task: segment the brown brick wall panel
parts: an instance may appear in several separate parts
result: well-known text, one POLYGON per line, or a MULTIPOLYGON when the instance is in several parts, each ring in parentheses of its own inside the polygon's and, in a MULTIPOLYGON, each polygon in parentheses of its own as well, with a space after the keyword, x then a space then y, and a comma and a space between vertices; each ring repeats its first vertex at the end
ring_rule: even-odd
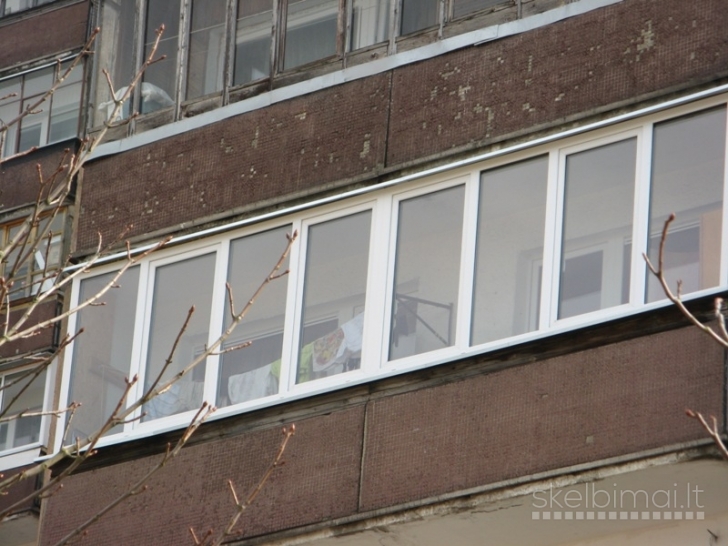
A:
POLYGON ((299 194, 376 170, 384 164, 389 74, 383 74, 277 104, 112 157, 102 159, 87 166, 84 181, 78 237, 78 249, 94 246, 97 229, 109 237, 117 234, 128 223, 135 224, 131 237, 271 199, 283 200, 286 195, 299 194))
POLYGON ((0 70, 24 62, 50 56, 83 46, 86 40, 86 32, 89 9, 86 0, 78 3, 31 17, 23 18, 14 23, 0 27, 0 44, 12 44, 12 47, 0 47, 0 70))
POLYGON ((427 61, 397 69, 394 75, 387 163, 393 166, 444 153, 453 148, 475 147, 531 127, 560 123, 564 118, 589 115, 596 109, 670 88, 705 80, 728 72, 728 13, 724 0, 689 2, 682 0, 625 0, 618 4, 515 36, 465 49, 427 61))
MULTIPOLYGON (((29 478, 19 482, 7 489, 6 494, 0 496, 0 512, 4 510, 30 495, 36 490, 36 478, 29 478)), ((32 498, 14 509, 12 513, 18 513, 35 508, 35 504, 32 498)), ((29 468, 29 467, 16 468, 18 469, 7 470, 2 473, 4 478, 9 478, 29 468)))
POLYGON ((366 511, 541 472, 706 437, 702 429, 684 414, 685 407, 721 416, 723 384, 723 350, 696 329, 690 328, 619 343, 449 384, 371 402, 368 411, 361 509, 366 511))
MULTIPOLYGON (((38 334, 9 343, 3 344, 0 348, 0 359, 8 359, 16 356, 29 354, 35 352, 51 349, 54 344, 56 325, 40 330, 38 334)), ((30 317, 26 324, 27 328, 34 324, 42 322, 55 316, 57 309, 58 301, 52 300, 40 304, 30 317)), ((10 318, 10 323, 14 324, 28 309, 21 307, 12 311, 10 318)))
POLYGON ((62 164, 67 163, 66 150, 70 144, 66 142, 61 144, 43 147, 30 155, 11 160, 0 165, 0 211, 5 212, 10 209, 34 203, 37 198, 39 189, 39 175, 36 167, 40 166, 41 172, 46 179, 62 164))
MULTIPOLYGON (((280 429, 276 428, 185 448, 178 457, 149 481, 149 490, 131 499, 91 528, 84 542, 98 546, 116 546, 121 544, 172 546, 190 543, 189 526, 203 535, 210 528, 219 531, 234 513, 234 507, 226 481, 232 479, 240 496, 247 495, 263 474, 275 455, 282 437, 280 429)), ((238 527, 250 536, 338 517, 356 512, 363 426, 363 406, 358 406, 330 415, 301 420, 284 456, 285 464, 277 470, 252 507, 246 511, 238 527)), ((141 459, 75 475, 66 480, 63 490, 49 499, 43 515, 41 545, 52 544, 142 476, 158 460, 158 456, 141 459)))

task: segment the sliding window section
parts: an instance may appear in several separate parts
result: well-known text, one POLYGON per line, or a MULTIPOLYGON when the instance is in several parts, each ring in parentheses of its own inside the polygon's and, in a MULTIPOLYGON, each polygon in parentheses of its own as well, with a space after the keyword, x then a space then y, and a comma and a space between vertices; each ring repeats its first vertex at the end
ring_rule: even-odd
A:
POLYGON ((239 0, 237 6, 237 17, 235 41, 235 58, 233 82, 234 86, 245 84, 270 76, 270 70, 273 18, 273 0, 239 0))
POLYGON ((160 59, 145 70, 141 87, 141 113, 149 113, 175 104, 177 81, 179 69, 178 62, 180 23, 180 0, 148 0, 147 4, 144 49, 145 60, 149 55, 157 36, 156 32, 163 24, 165 28, 154 57, 160 59))
MULTIPOLYGON (((677 281, 682 280, 682 294, 721 285, 720 271, 722 238, 722 222, 726 143, 726 107, 713 109, 655 124, 653 136, 652 172, 648 248, 648 254, 653 264, 657 265, 661 234, 665 221, 672 212, 677 218, 671 225, 665 248, 664 267, 666 278, 672 288, 676 289, 677 281)), ((662 288, 654 277, 648 273, 647 286, 647 302, 665 298, 662 288)))
POLYGON ((353 0, 353 5, 351 27, 351 49, 354 50, 366 47, 389 40, 390 20, 391 9, 389 0, 353 0))
MULTIPOLYGON (((155 272, 153 298, 149 326, 149 335, 144 383, 145 391, 150 388, 162 371, 191 307, 195 306, 195 311, 178 343, 171 362, 162 376, 161 381, 165 382, 187 367, 204 352, 208 343, 215 265, 215 253, 211 253, 157 267, 155 272)), ((205 374, 205 362, 201 362, 192 371, 176 382, 165 392, 156 397, 144 406, 144 421, 150 420, 198 409, 202 403, 205 374)))
POLYGON ((397 359, 448 347, 454 345, 461 258, 465 187, 460 185, 408 199, 399 202, 395 266, 391 313, 389 348, 389 360, 397 359))
POLYGON ((631 256, 637 144, 635 137, 568 155, 565 160, 563 226, 560 265, 560 284, 558 302, 558 318, 562 319, 628 303, 630 290, 631 256))
POLYGON ((475 345, 509 337, 538 329, 539 304, 542 273, 548 163, 548 156, 542 156, 483 172, 481 176, 479 205, 471 336, 471 344, 475 345))
MULTIPOLYGON (((217 390, 217 405, 224 406, 240 403, 278 393, 280 376, 287 289, 289 274, 267 284, 245 316, 224 344, 217 390), (250 346, 240 348, 249 341, 250 346)), ((228 272, 228 281, 233 295, 236 314, 241 312, 263 281, 267 278, 287 244, 286 234, 291 232, 291 225, 237 239, 231 242, 228 272)), ((229 300, 225 305, 224 329, 228 328, 232 321, 229 300)), ((289 267, 287 258, 278 273, 285 272, 289 267)))
POLYGON ((285 40, 285 52, 283 66, 284 70, 295 68, 319 60, 336 55, 337 51, 337 42, 339 7, 339 0, 288 0, 285 40))
MULTIPOLYGON (((99 429, 113 412, 124 393, 127 378, 135 375, 129 370, 132 359, 140 268, 134 267, 125 272, 115 287, 108 290, 98 301, 104 305, 87 306, 75 315, 76 322, 74 331, 84 330, 73 343, 73 354, 67 403, 78 402, 82 404, 72 417, 68 436, 63 443, 73 442, 76 437, 85 438, 99 429)), ((80 282, 79 304, 96 295, 112 280, 116 271, 86 279, 80 282)), ((109 433, 121 432, 122 426, 117 424, 109 433)))
POLYGON ((223 79, 226 54, 226 26, 227 0, 195 0, 192 5, 189 39, 187 69, 186 99, 193 99, 223 90, 223 79))
POLYGON ((313 225, 308 229, 306 245, 306 260, 302 307, 298 344, 298 362, 296 383, 303 383, 315 379, 331 376, 360 368, 370 244, 372 211, 366 211, 313 225))

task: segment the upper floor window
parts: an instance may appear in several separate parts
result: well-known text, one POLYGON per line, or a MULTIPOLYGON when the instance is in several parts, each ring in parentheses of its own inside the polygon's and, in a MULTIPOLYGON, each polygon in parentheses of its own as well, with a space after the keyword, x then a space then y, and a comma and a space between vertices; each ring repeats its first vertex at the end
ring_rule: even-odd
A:
MULTIPOLYGON (((246 301, 269 272, 285 243, 284 233, 301 233, 284 265, 291 273, 268 287, 223 349, 253 341, 249 348, 211 353, 196 369, 148 405, 124 427, 153 427, 157 419, 182 423, 185 414, 206 400, 218 406, 249 407, 261 400, 279 400, 435 362, 631 312, 664 297, 647 272, 642 252, 654 257, 665 219, 676 212, 666 246, 665 269, 671 284, 682 278, 684 293, 728 285, 724 212, 726 181, 726 102, 721 98, 707 100, 700 109, 661 114, 444 173, 295 214, 264 225, 150 255, 133 268, 105 298, 106 306, 88 307, 71 319, 70 329, 87 328, 67 354, 72 372, 63 379, 68 399, 84 402, 73 424, 76 436, 90 433, 117 402, 127 377, 139 374, 137 389, 148 388, 158 375, 188 308, 195 303, 197 310, 166 373, 171 377, 199 357, 231 322, 226 283, 239 301, 246 301)), ((112 278, 113 265, 75 279, 72 303, 86 299, 112 278)))
POLYGON ((10 15, 18 12, 28 10, 51 2, 54 0, 0 0, 0 13, 4 16, 10 15))
MULTIPOLYGON (((102 32, 97 50, 98 66, 108 67, 118 97, 123 94, 135 71, 149 54, 155 39, 155 32, 162 24, 166 27, 156 54, 166 58, 149 67, 138 90, 120 115, 126 117, 132 112, 149 113, 230 88, 274 77, 281 73, 319 62, 340 60, 359 50, 379 44, 383 46, 382 53, 396 51, 396 38, 430 28, 436 28, 455 19, 498 5, 515 5, 516 0, 192 0, 144 0, 135 3, 118 0, 104 0, 101 11, 102 32)), ((94 124, 98 125, 108 120, 114 105, 106 79, 97 75, 94 124)))
POLYGON ((5 136, 5 144, 1 154, 6 157, 27 150, 35 146, 43 146, 68 139, 77 135, 78 129, 82 84, 82 68, 77 66, 41 105, 34 107, 37 103, 56 83, 65 72, 70 62, 54 64, 19 75, 0 79, 0 123, 9 124, 28 109, 33 110, 19 122, 9 126, 5 136))
POLYGON ((2 417, 0 424, 0 452, 11 450, 38 443, 40 439, 42 415, 26 415, 19 417, 13 417, 19 414, 38 413, 43 410, 46 371, 42 371, 38 377, 32 373, 32 368, 0 375, 0 413, 2 417))
POLYGON ((8 293, 10 299, 15 300, 34 295, 52 286, 57 272, 62 263, 63 241, 65 215, 61 212, 50 218, 43 218, 24 235, 23 222, 11 223, 0 227, 0 245, 11 250, 2 262, 1 271, 6 281, 12 280, 13 284, 8 293))

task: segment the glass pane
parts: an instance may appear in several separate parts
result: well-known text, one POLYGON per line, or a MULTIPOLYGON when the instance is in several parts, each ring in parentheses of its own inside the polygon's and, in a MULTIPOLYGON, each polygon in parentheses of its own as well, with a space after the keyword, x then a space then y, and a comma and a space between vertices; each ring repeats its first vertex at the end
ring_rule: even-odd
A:
POLYGON ((567 156, 564 201, 563 236, 558 318, 564 318, 627 303, 629 291, 630 254, 624 250, 626 246, 631 245, 635 171, 636 167, 636 138, 625 140, 567 156))
POLYGON ((223 86, 223 73, 225 54, 225 38, 226 0, 195 0, 192 7, 191 27, 189 41, 189 53, 186 98, 191 99, 221 90, 223 86))
MULTIPOLYGON (((83 79, 83 63, 79 63, 66 77, 63 83, 63 87, 77 82, 81 82, 83 79)), ((72 61, 63 62, 60 68, 59 76, 62 76, 70 66, 72 63, 72 61)))
MULTIPOLYGON (((666 277, 674 291, 678 280, 682 280, 682 292, 686 293, 719 285, 721 246, 723 186, 726 137, 726 111, 724 107, 656 124, 654 129, 650 221, 649 255, 654 265, 658 264, 659 244, 664 223, 671 212, 677 215, 671 226, 665 249, 664 264, 666 277)), ((648 275, 648 302, 665 298, 662 288, 652 275, 648 275)))
MULTIPOLYGON (((218 387, 218 406, 224 406, 278 393, 288 275, 267 285, 244 319, 238 326, 223 347, 233 347, 247 341, 253 342, 250 346, 223 354, 218 387)), ((235 312, 239 313, 278 260, 287 243, 286 234, 291 231, 290 225, 277 229, 231 241, 228 279, 235 301, 235 312)), ((225 329, 232 322, 228 302, 225 313, 225 329)), ((280 271, 284 271, 289 267, 287 258, 280 271)))
POLYGON ((480 10, 500 4, 513 4, 513 0, 454 0, 453 7, 453 18, 461 17, 480 10))
MULTIPOLYGON (((25 117, 21 122, 18 148, 19 153, 34 146, 38 146, 46 144, 47 138, 48 122, 50 106, 50 102, 45 102, 39 109, 38 113, 31 114, 25 117)), ((23 102, 22 107, 24 109, 31 105, 36 99, 23 102)))
MULTIPOLYGON (((20 412, 42 412, 46 375, 44 370, 35 380, 32 376, 23 377, 26 372, 22 372, 5 376, 3 384, 5 388, 0 392, 1 402, 0 406, 2 410, 9 408, 4 417, 9 417, 20 412)), ((0 424, 0 450, 10 449, 38 442, 40 437, 41 416, 26 416, 0 424)))
POLYGON ((471 345, 508 337, 537 329, 540 292, 540 270, 543 254, 548 157, 544 156, 484 172, 481 177, 475 280, 471 345))
POLYGON ((464 189, 462 185, 403 201, 399 204, 399 221, 397 239, 395 273, 389 358, 393 360, 453 345, 460 271, 464 189))
MULTIPOLYGON (((8 80, 5 82, 0 82, 0 123, 6 124, 11 122, 20 115, 20 82, 15 80, 8 80), (11 96, 14 92, 16 96, 10 97, 11 96), (8 97, 4 99, 1 97, 8 97)), ((13 123, 7 130, 5 137, 5 148, 2 153, 4 157, 10 156, 14 154, 18 131, 18 125, 13 123)))
POLYGON ((402 9, 400 35, 405 35, 430 27, 438 25, 439 4, 439 0, 402 0, 402 9))
POLYGON ((145 59, 149 55, 156 36, 156 30, 164 23, 165 29, 156 51, 155 59, 165 55, 165 59, 155 63, 148 67, 144 74, 141 90, 141 113, 149 113, 173 105, 177 80, 178 64, 177 60, 180 12, 180 0, 149 0, 147 8, 147 19, 145 37, 145 59))
MULTIPOLYGON (((204 351, 207 343, 211 310, 215 255, 208 254, 180 262, 160 267, 156 271, 145 377, 145 389, 149 388, 160 373, 178 335, 190 308, 194 305, 196 309, 184 334, 181 338, 171 364, 162 378, 163 383, 182 370, 204 351)), ((205 366, 202 362, 194 370, 172 385, 170 389, 144 406, 145 421, 199 408, 202 402, 205 366)))
MULTIPOLYGON (((24 244, 25 237, 21 236, 17 241, 16 246, 8 253, 8 257, 5 263, 5 277, 12 277, 6 280, 13 282, 8 292, 11 300, 24 297, 29 294, 30 286, 30 259, 20 256, 27 256, 27 248, 24 244), (20 259, 20 263, 16 262, 20 259)), ((7 241, 8 247, 16 237, 21 230, 22 224, 9 228, 7 241)))
MULTIPOLYGON (((127 0, 105 0, 103 4, 102 25, 103 31, 97 39, 97 47, 94 60, 97 66, 95 86, 95 115, 94 124, 98 125, 110 119, 115 106, 111 96, 106 78, 101 72, 100 67, 106 68, 109 72, 117 97, 123 96, 134 74, 134 31, 136 18, 135 9, 135 3, 127 0)), ((119 115, 120 119, 130 116, 131 108, 127 100, 119 115)))
POLYGON ((390 0, 354 0, 353 9, 353 17, 351 31, 351 48, 354 49, 362 48, 373 44, 389 40, 389 26, 390 4, 390 0))
POLYGON ((45 93, 54 85, 55 66, 51 66, 44 69, 35 71, 25 75, 24 79, 23 98, 29 98, 35 95, 41 95, 45 93))
MULTIPOLYGON (((79 402, 83 405, 77 410, 69 428, 69 435, 63 442, 72 442, 76 437, 83 438, 98 430, 112 413, 120 400, 125 387, 125 378, 129 378, 139 276, 139 268, 135 267, 128 270, 118 281, 118 287, 110 289, 99 299, 104 305, 86 307, 77 314, 77 331, 83 327, 84 331, 74 343, 68 402, 79 402)), ((114 272, 81 281, 79 301, 83 302, 96 294, 113 279, 114 272)), ((110 433, 121 432, 121 425, 112 429, 110 433)))
POLYGON ((238 0, 238 17, 236 31, 236 44, 234 78, 234 85, 240 85, 269 76, 270 72, 272 13, 272 0, 238 0))
POLYGON ((302 326, 298 360, 297 383, 328 376, 359 368, 361 359, 363 324, 371 225, 371 212, 367 211, 350 216, 318 224, 309 228, 303 301, 302 326))
POLYGON ((48 142, 51 143, 60 141, 75 137, 78 129, 78 119, 80 106, 81 86, 81 82, 58 88, 53 97, 52 107, 50 121, 50 132, 48 142))
POLYGON ((331 56, 336 54, 336 44, 338 9, 338 0, 289 0, 285 45, 285 69, 293 68, 311 62, 331 56))

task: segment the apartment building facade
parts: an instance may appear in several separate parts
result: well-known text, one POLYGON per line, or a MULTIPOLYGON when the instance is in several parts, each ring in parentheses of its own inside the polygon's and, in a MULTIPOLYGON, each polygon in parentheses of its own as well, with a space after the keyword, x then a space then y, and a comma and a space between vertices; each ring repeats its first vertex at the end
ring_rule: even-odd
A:
MULTIPOLYGON (((7 135, 4 156, 39 148, 3 164, 3 237, 7 238, 32 199, 33 163, 53 164, 65 149, 113 125, 84 168, 53 235, 59 265, 70 255, 69 273, 94 254, 98 242, 126 238, 133 255, 171 235, 168 245, 140 259, 96 305, 73 315, 55 332, 10 346, 2 361, 3 382, 29 367, 31 355, 49 351, 65 331, 85 330, 20 402, 46 409, 82 402, 71 422, 46 416, 5 431, 2 470, 14 473, 101 426, 125 389, 125 378, 138 377, 129 399, 137 399, 160 373, 190 306, 196 307, 164 378, 185 369, 230 326, 232 306, 240 310, 297 234, 282 267, 289 272, 268 285, 219 351, 103 437, 96 453, 52 495, 19 511, 12 544, 53 544, 135 483, 179 436, 204 400, 218 408, 179 455, 149 480, 147 492, 131 497, 87 530, 92 544, 193 544, 189 531, 221 530, 235 511, 227 480, 242 492, 256 484, 278 449, 281 426, 297 425, 280 467, 227 541, 233 544, 621 544, 637 541, 703 544, 728 526, 728 508, 720 493, 728 475, 706 433, 683 413, 686 407, 725 419, 724 351, 682 318, 647 271, 642 253, 655 259, 665 217, 676 214, 666 245, 665 270, 702 318, 728 285, 725 208, 728 101, 728 15, 721 0, 687 3, 674 0, 108 0, 0 4, 0 38, 15 46, 0 53, 0 85, 15 93, 0 109, 19 113, 79 51, 95 27, 101 28, 92 57, 54 95, 49 106, 7 135), (114 107, 145 60, 161 24, 160 60, 150 66, 116 115, 114 107)), ((44 311, 50 315, 79 304, 106 284, 125 263, 127 252, 115 247, 44 311)))

